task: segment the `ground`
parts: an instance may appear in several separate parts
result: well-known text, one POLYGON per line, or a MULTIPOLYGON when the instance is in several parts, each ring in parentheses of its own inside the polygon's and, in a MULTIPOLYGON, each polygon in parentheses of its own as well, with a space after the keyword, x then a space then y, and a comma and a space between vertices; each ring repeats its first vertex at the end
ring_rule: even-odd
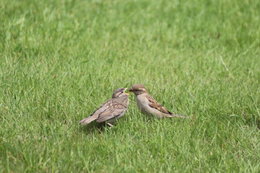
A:
POLYGON ((0 172, 210 172, 260 172, 260 166, 260 89, 260 0, 221 0, 217 1, 201 0, 174 1, 166 0, 47 0, 43 1, 33 0, 16 1, 0 0, 0 153, 0 172), (131 95, 129 110, 117 123, 113 128, 98 129, 94 126, 83 128, 78 124, 79 120, 89 115, 102 103, 111 97, 113 90, 120 87, 128 87, 137 82, 145 85, 153 97, 174 113, 182 114, 192 117, 188 119, 162 119, 148 118, 138 111, 133 95, 131 95))

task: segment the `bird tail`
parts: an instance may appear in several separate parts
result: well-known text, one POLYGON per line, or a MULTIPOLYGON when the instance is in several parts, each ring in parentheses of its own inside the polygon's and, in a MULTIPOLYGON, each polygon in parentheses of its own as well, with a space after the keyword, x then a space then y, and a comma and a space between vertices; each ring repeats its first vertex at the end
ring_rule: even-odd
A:
POLYGON ((82 120, 80 122, 81 125, 86 125, 97 119, 97 117, 95 116, 90 116, 86 118, 85 118, 82 120))

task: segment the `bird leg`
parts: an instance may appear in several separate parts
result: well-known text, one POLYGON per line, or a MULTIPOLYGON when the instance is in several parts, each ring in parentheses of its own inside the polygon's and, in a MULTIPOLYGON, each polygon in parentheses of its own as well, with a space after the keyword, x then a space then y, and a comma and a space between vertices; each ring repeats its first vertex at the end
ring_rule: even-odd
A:
POLYGON ((108 126, 113 127, 113 124, 112 124, 108 122, 106 122, 106 123, 108 126))

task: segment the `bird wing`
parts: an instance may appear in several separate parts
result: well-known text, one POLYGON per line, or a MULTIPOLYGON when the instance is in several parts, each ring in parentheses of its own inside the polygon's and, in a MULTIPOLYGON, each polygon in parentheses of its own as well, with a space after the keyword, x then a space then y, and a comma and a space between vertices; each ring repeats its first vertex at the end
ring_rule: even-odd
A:
POLYGON ((149 106, 155 109, 156 109, 161 112, 167 114, 172 115, 172 113, 166 109, 166 108, 161 105, 152 97, 148 95, 145 97, 147 98, 149 102, 149 106))
POLYGON ((91 114, 90 116, 98 116, 103 112, 107 110, 110 106, 112 102, 112 99, 111 99, 109 100, 108 100, 104 103, 91 114))
POLYGON ((96 121, 99 122, 103 122, 117 117, 121 115, 126 111, 128 106, 127 101, 128 101, 128 97, 124 98, 118 98, 112 99, 106 104, 106 108, 101 111, 99 111, 99 116, 96 121))
POLYGON ((92 113, 92 114, 80 121, 80 123, 84 125, 84 124, 88 124, 93 121, 98 119, 100 114, 108 109, 110 104, 111 104, 112 100, 111 98, 110 100, 109 100, 104 103, 92 113))

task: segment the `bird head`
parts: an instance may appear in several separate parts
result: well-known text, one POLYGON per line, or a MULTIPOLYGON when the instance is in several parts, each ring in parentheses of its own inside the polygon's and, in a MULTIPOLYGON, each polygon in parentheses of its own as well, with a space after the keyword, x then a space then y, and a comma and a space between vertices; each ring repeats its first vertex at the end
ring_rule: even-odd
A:
POLYGON ((120 88, 116 89, 113 93, 112 98, 115 98, 128 95, 130 94, 126 93, 127 88, 120 88))
POLYGON ((135 95, 144 94, 142 93, 147 93, 147 91, 144 86, 145 85, 139 84, 135 84, 132 86, 133 87, 129 89, 129 91, 134 93, 135 95))

